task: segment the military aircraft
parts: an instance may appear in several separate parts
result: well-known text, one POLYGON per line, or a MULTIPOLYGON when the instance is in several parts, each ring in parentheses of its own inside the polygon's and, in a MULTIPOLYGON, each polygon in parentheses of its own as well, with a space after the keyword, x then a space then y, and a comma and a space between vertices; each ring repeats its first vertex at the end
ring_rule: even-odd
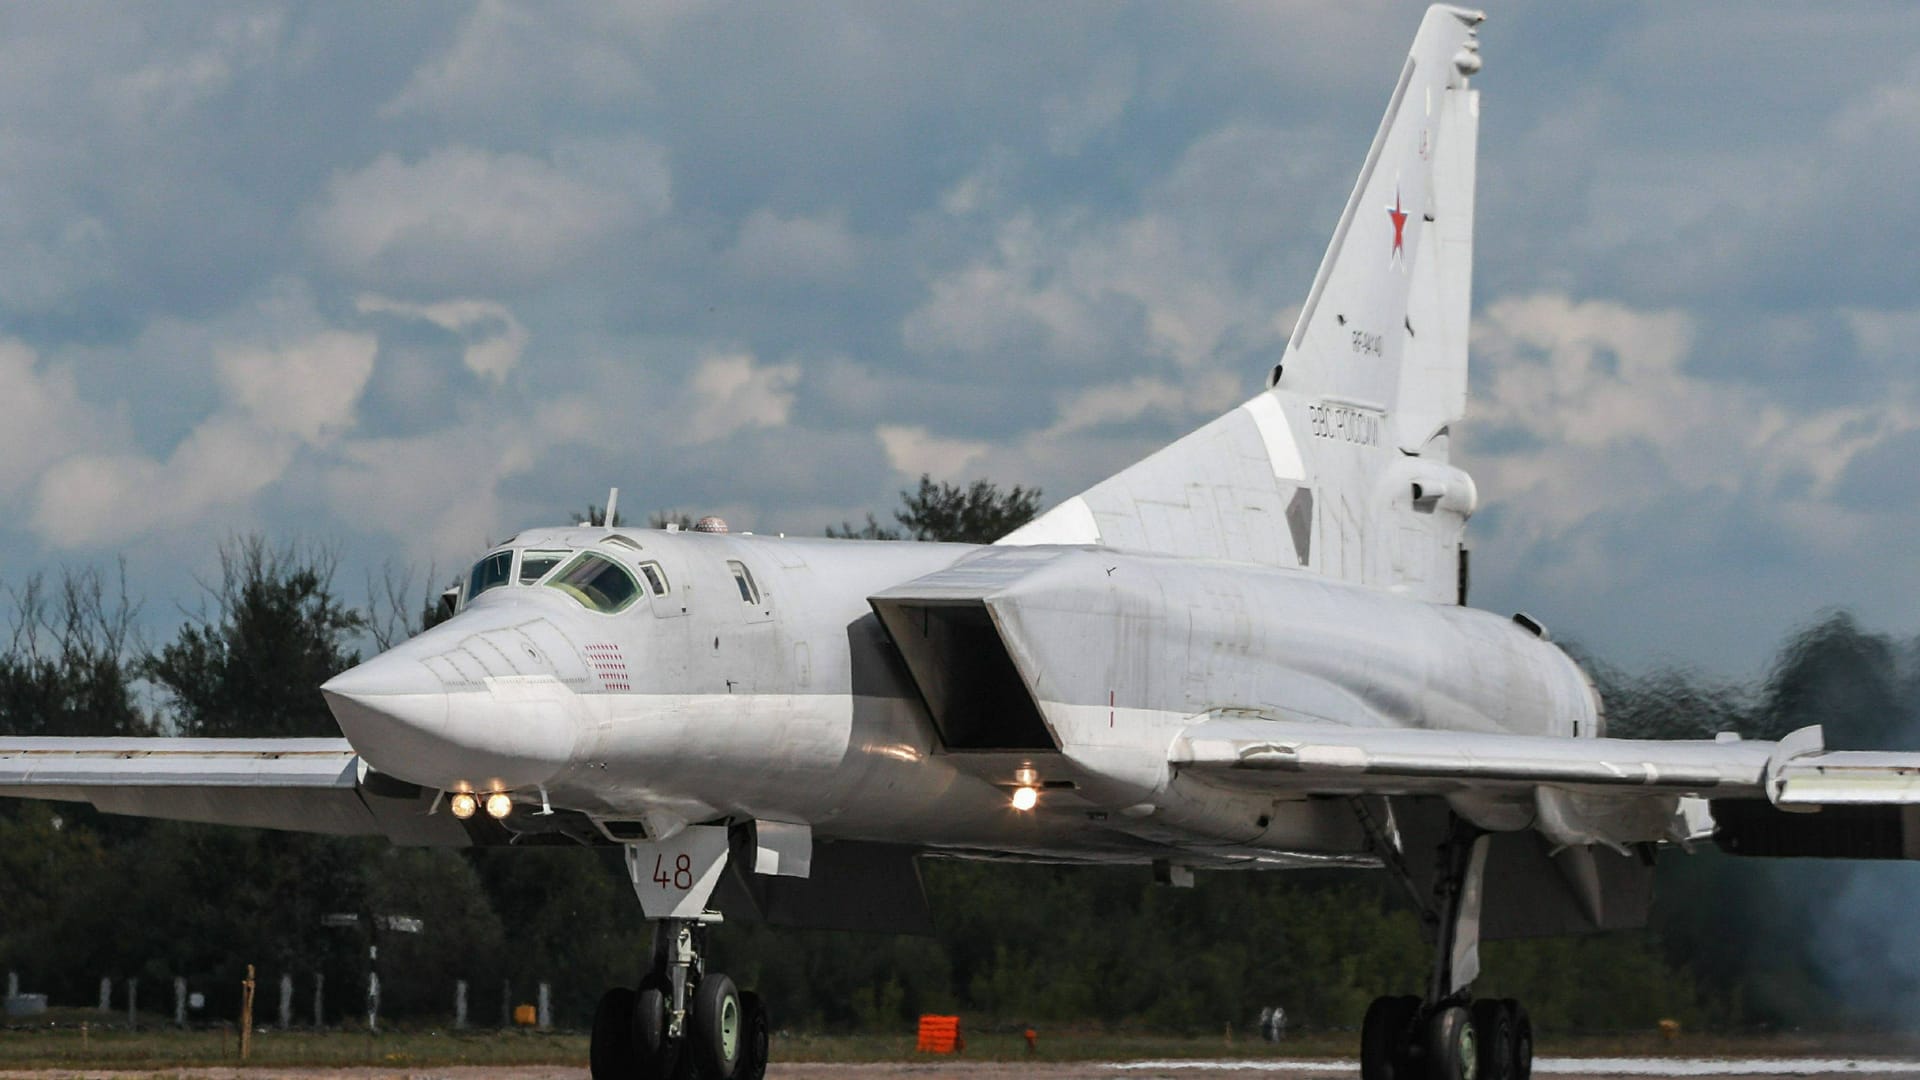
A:
POLYGON ((928 856, 1139 866, 1180 887, 1202 869, 1381 868, 1403 884, 1433 937, 1426 993, 1376 999, 1361 1024, 1363 1077, 1522 1080, 1531 1073, 1532 1027, 1519 1002, 1472 997, 1481 939, 1642 926, 1656 851, 1708 840, 1740 855, 1920 858, 1920 755, 1825 751, 1818 727, 1776 742, 1610 739, 1595 687, 1536 620, 1469 609, 1463 528, 1479 501, 1473 480, 1449 458, 1466 405, 1481 14, 1438 5, 1427 11, 1280 363, 1254 398, 988 546, 808 539, 592 526, 529 529, 484 555, 451 599, 451 618, 321 686, 345 739, 13 739, 0 741, 0 793, 88 802, 107 812, 343 834, 383 834, 402 844, 570 843, 619 846, 655 943, 630 986, 606 991, 592 1027, 594 1078, 760 1077, 767 1063, 766 1007, 704 964, 706 938, 726 919, 894 931, 927 926, 915 859, 928 856))

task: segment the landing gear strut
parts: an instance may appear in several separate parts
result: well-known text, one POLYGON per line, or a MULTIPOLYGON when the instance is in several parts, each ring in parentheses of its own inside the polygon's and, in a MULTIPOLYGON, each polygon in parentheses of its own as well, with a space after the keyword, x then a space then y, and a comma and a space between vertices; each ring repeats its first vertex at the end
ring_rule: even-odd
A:
POLYGON ((1478 944, 1481 894, 1489 837, 1456 818, 1439 852, 1431 899, 1420 896, 1398 853, 1397 839, 1362 807, 1361 815, 1392 873, 1414 891, 1423 916, 1434 931, 1436 953, 1426 996, 1382 996, 1371 1003, 1362 1024, 1361 1057, 1362 1080, 1531 1080, 1532 1028, 1526 1010, 1514 999, 1473 999, 1469 987, 1479 972, 1478 944))
POLYGON ((590 1060, 592 1080, 762 1080, 768 1063, 769 1023, 765 1006, 756 994, 739 991, 728 975, 707 970, 704 957, 706 933, 721 917, 704 909, 727 855, 726 829, 691 827, 666 842, 628 844, 627 859, 630 876, 648 917, 655 920, 651 959, 637 986, 608 989, 599 1003, 592 1030, 590 1060))

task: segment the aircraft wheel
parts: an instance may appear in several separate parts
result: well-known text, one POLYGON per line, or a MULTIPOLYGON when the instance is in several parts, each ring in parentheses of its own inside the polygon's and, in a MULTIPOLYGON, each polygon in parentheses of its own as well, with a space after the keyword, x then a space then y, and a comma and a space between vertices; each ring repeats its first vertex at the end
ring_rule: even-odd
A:
POLYGON ((1375 999, 1368 1008, 1362 1025, 1361 1058, 1362 1080, 1412 1080, 1411 1049, 1420 1000, 1409 996, 1384 996, 1375 999))
POLYGON ((638 1071, 639 1063, 634 1036, 636 992, 631 988, 620 987, 607 990, 601 998, 595 1013, 590 1040, 590 1069, 592 1080, 631 1080, 638 1071))
POLYGON ((695 993, 692 1010, 692 1039, 698 1046, 697 1053, 703 1066, 701 1073, 713 1080, 734 1080, 746 1034, 741 998, 732 980, 724 974, 712 973, 702 979, 695 993))
POLYGON ((744 991, 739 994, 743 1019, 743 1038, 739 1062, 735 1074, 735 1080, 763 1080, 770 1058, 770 1019, 763 1000, 756 992, 744 991))
POLYGON ((1436 1010, 1426 1021, 1424 1046, 1427 1051, 1428 1080, 1478 1080, 1478 1054, 1477 1041, 1468 1009, 1458 1005, 1447 1005, 1436 1010))
POLYGON ((1530 1080, 1533 1056, 1533 1035, 1529 1016, 1525 1008, 1515 999, 1502 999, 1512 1019, 1512 1067, 1509 1080, 1530 1080))
MULTIPOLYGON (((639 1080, 668 1080, 675 1075, 675 1066, 680 1055, 681 1041, 668 1038, 668 1015, 671 1005, 671 986, 662 975, 652 973, 643 978, 634 999, 632 1014, 631 1038, 639 1080)), ((602 1080, 596 1073, 594 1080, 602 1080)))
POLYGON ((1470 1015, 1478 1047, 1477 1080, 1514 1080, 1514 1011, 1505 1000, 1484 999, 1473 1002, 1470 1015))

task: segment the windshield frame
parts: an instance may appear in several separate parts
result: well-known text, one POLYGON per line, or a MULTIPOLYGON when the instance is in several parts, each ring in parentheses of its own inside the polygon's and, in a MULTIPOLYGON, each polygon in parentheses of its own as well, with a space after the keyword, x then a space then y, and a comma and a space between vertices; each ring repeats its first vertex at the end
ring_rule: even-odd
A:
POLYGON ((556 589, 597 614, 613 615, 629 609, 646 594, 646 590, 629 567, 611 554, 593 549, 586 549, 578 552, 544 577, 540 585, 556 589), (617 574, 627 587, 624 597, 617 599, 607 595, 603 589, 590 590, 582 585, 601 580, 603 572, 593 575, 590 582, 579 584, 565 579, 575 576, 577 568, 581 568, 591 562, 603 564, 617 574), (599 593, 600 599, 596 601, 594 593, 599 593))

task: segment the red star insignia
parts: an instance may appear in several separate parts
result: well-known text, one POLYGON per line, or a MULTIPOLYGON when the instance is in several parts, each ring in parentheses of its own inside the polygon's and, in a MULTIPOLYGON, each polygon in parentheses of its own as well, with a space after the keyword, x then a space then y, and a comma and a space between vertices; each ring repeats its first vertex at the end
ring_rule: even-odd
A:
POLYGON ((1394 205, 1387 209, 1393 224, 1394 230, 1392 253, 1396 259, 1403 255, 1404 227, 1409 215, 1402 210, 1399 192, 1396 188, 1396 200, 1394 205))

